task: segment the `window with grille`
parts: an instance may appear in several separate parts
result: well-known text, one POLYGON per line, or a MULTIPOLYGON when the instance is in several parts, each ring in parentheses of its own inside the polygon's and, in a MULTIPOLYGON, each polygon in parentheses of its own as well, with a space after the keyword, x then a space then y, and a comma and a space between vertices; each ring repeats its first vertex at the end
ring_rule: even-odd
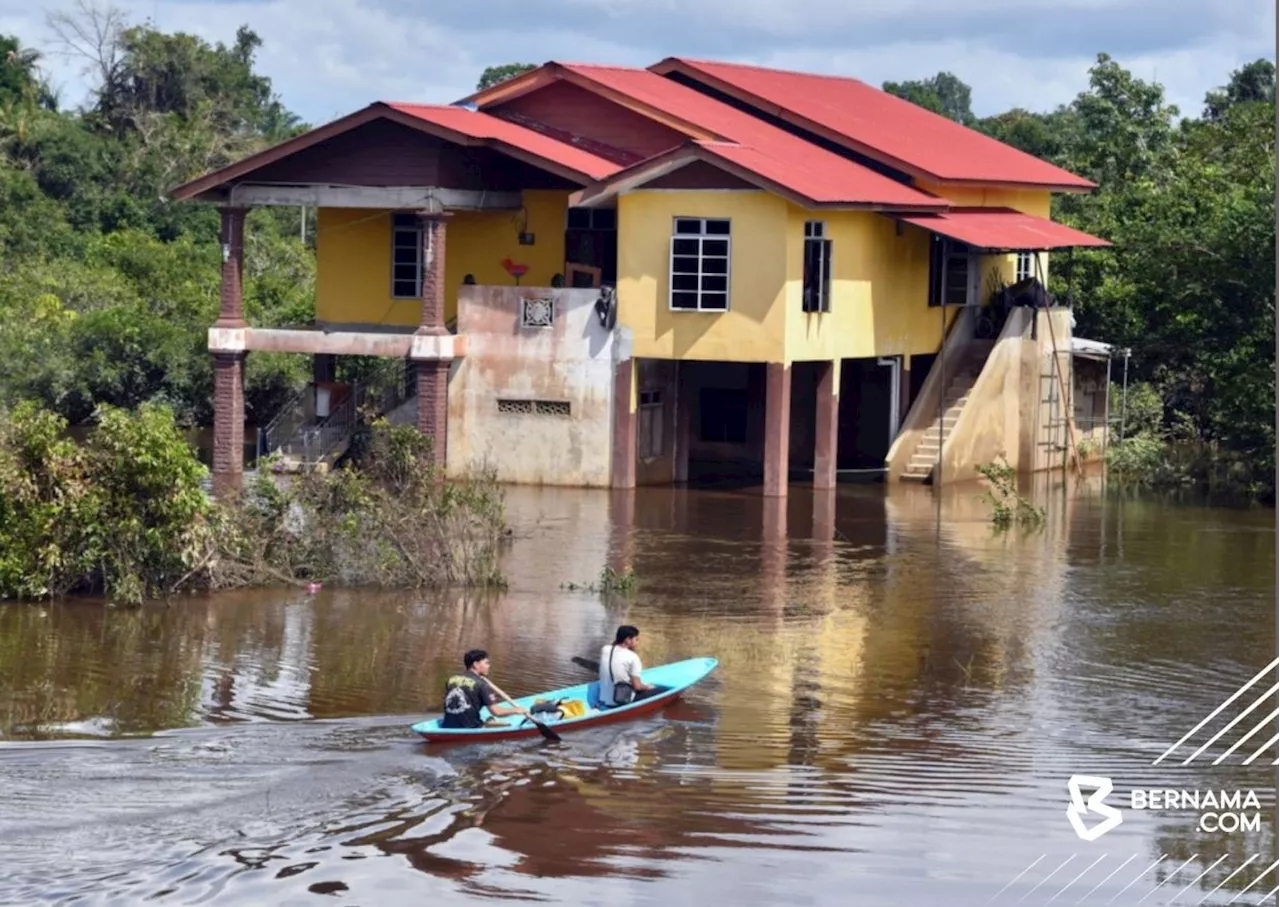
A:
POLYGON ((730 220, 716 219, 677 217, 674 221, 671 244, 670 289, 670 308, 677 310, 704 311, 726 311, 729 307, 730 241, 730 220))
POLYGON ((979 255, 963 243, 946 242, 936 238, 932 245, 930 261, 930 283, 928 306, 961 306, 978 304, 981 293, 981 275, 979 255))
POLYGON ((803 283, 802 288, 802 309, 806 312, 830 312, 831 282, 831 264, 832 242, 825 234, 825 223, 821 221, 806 221, 805 226, 803 283))
POLYGON ((1015 282, 1019 282, 1028 278, 1035 276, 1035 254, 1031 252, 1019 252, 1016 259, 1015 282))
POLYGON ((663 442, 664 406, 661 391, 642 391, 639 396, 639 408, 637 416, 637 427, 639 455, 642 459, 651 459, 664 455, 663 442))
POLYGON ((422 264, 423 240, 421 224, 415 213, 397 213, 392 216, 393 231, 392 298, 422 298, 422 264))

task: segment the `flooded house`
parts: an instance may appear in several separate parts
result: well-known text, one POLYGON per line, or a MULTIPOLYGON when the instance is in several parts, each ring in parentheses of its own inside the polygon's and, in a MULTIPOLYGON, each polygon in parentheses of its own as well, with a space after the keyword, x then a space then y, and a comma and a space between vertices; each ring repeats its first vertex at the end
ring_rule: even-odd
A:
POLYGON ((1073 409, 1070 300, 1049 296, 1047 275, 1076 249, 1108 243, 1049 219, 1052 194, 1089 192, 1092 182, 853 79, 669 57, 647 69, 549 63, 448 105, 380 102, 185 184, 173 196, 220 207, 223 245, 221 311, 208 336, 215 363, 214 482, 221 491, 239 486, 245 460, 243 377, 246 357, 260 350, 313 356, 316 383, 272 422, 259 452, 278 450, 315 466, 341 458, 357 425, 358 391, 332 385, 336 356, 376 356, 405 363, 408 380, 379 404, 392 420, 411 421, 433 438, 436 461, 451 476, 491 467, 504 482, 622 488, 736 474, 760 483, 766 496, 785 496, 789 481, 825 488, 855 478, 944 483, 975 477, 976 467, 1000 455, 1022 472, 1064 467, 1073 409), (253 327, 245 319, 241 288, 244 223, 248 209, 272 204, 316 209, 316 323, 288 330, 253 327))

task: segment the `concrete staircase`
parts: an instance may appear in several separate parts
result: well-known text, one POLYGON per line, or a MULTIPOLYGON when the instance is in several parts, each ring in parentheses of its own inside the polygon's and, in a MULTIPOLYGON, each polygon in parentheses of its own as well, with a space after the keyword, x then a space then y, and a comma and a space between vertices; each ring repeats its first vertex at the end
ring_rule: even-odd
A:
POLYGON ((942 448, 953 430, 968 399, 971 391, 991 351, 993 342, 973 341, 965 351, 963 359, 943 393, 943 414, 940 427, 935 413, 932 418, 932 423, 922 436, 901 476, 902 481, 924 483, 931 480, 942 448))

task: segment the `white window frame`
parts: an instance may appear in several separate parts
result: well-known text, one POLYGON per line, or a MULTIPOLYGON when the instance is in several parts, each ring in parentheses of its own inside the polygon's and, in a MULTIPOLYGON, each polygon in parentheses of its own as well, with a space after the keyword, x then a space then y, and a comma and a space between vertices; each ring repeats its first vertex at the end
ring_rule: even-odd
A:
POLYGON ((422 295, 423 279, 423 245, 424 241, 422 224, 417 215, 405 212, 393 212, 391 218, 391 265, 390 284, 391 298, 399 300, 420 299, 422 295), (398 245, 400 237, 413 234, 416 252, 414 265, 415 271, 414 285, 416 289, 412 296, 398 292, 398 284, 404 282, 396 277, 397 264, 396 259, 396 249, 406 247, 398 245), (413 218, 414 224, 412 228, 397 223, 398 220, 413 218))
POLYGON ((637 412, 637 434, 638 452, 641 459, 648 461, 665 455, 665 440, 664 433, 665 407, 661 390, 640 391, 637 412))
POLYGON ((1015 283, 1020 282, 1025 279, 1036 275, 1036 253, 1029 251, 1021 251, 1016 253, 1015 264, 1015 283))
POLYGON ((824 221, 809 220, 805 222, 802 265, 801 297, 801 307, 806 314, 815 313, 827 313, 831 311, 832 296, 833 242, 826 234, 824 221), (818 245, 820 250, 818 258, 818 288, 819 300, 816 308, 805 307, 803 270, 808 260, 810 243, 818 245))
POLYGON ((732 266, 732 227, 730 218, 675 216, 672 221, 672 232, 669 248, 668 289, 668 307, 671 312, 699 312, 719 314, 730 311, 732 286, 731 280, 732 266), (697 257, 698 271, 695 275, 684 271, 677 275, 675 268, 676 242, 696 240, 699 248, 696 256, 681 255, 680 258, 697 257), (698 283, 697 290, 676 290, 675 285, 675 276, 696 276, 698 283), (705 278, 723 276, 725 281, 725 291, 703 290, 702 283, 705 278), (675 293, 696 293, 696 307, 674 306, 675 293), (724 275, 703 272, 703 262, 709 259, 718 261, 722 258, 725 263, 724 275), (726 249, 724 256, 706 254, 703 247, 707 241, 725 241, 726 249), (724 307, 708 307, 703 305, 703 293, 724 298, 724 307), (681 233, 676 231, 681 221, 698 223, 700 233, 681 233), (724 233, 707 233, 707 225, 712 222, 725 224, 728 230, 724 233))

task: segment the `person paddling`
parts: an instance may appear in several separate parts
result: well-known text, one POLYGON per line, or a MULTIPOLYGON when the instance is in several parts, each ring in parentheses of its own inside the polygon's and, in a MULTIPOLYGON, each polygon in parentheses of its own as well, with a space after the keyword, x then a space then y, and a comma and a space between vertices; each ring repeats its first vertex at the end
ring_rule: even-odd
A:
POLYGON ((472 728, 502 726, 505 722, 493 720, 500 717, 528 713, 520 709, 500 704, 500 697, 487 678, 491 667, 488 654, 482 649, 472 649, 465 653, 463 660, 466 673, 451 676, 446 683, 441 726, 452 728, 472 728), (481 711, 486 706, 494 718, 486 722, 481 720, 481 711))

